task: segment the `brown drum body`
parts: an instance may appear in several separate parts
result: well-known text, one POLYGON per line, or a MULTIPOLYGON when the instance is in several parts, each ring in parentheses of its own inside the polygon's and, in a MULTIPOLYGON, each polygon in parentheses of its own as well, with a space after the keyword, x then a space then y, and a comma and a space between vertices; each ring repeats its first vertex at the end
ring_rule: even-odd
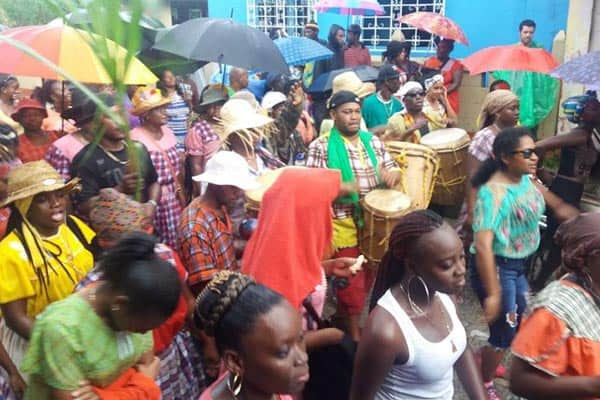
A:
POLYGON ((431 201, 436 204, 443 205, 461 205, 464 199, 466 187, 466 182, 468 174, 466 164, 470 139, 468 133, 464 130, 456 128, 450 128, 431 132, 421 138, 421 144, 425 145, 436 151, 440 161, 439 168, 431 201))
POLYGON ((411 199, 405 194, 396 190, 384 189, 370 191, 361 201, 364 213, 364 225, 359 234, 359 244, 360 252, 373 264, 379 263, 388 247, 389 237, 398 220, 404 215, 412 210, 411 205, 411 199))
POLYGON ((290 166, 269 171, 262 175, 257 177, 256 179, 260 185, 258 189, 250 190, 245 192, 246 197, 246 201, 245 205, 247 218, 257 218, 264 194, 272 185, 283 171, 293 168, 306 168, 308 167, 290 166))
POLYGON ((439 163, 438 159, 434 150, 426 146, 406 142, 386 141, 386 147, 391 156, 393 157, 399 166, 400 181, 398 185, 395 189, 407 194, 411 200, 413 209, 426 209, 429 205, 433 191, 435 178, 437 174, 439 163))

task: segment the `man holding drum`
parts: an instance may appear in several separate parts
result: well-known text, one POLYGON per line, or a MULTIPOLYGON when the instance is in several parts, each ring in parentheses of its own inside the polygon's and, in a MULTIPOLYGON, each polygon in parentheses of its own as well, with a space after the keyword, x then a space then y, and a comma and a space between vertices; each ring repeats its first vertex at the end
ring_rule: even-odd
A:
MULTIPOLYGON (((360 130, 361 109, 359 96, 350 91, 340 91, 332 96, 329 103, 329 111, 335 126, 331 130, 311 143, 308 155, 307 166, 311 167, 336 169, 341 170, 343 185, 354 185, 356 191, 346 196, 338 198, 334 203, 333 240, 336 251, 335 257, 359 257, 358 238, 358 230, 363 226, 362 209, 359 201, 371 191, 381 186, 395 187, 398 177, 389 170, 397 165, 385 148, 382 142, 373 134, 360 130)), ((348 332, 357 341, 360 337, 359 318, 365 304, 366 297, 372 285, 374 272, 364 268, 350 279, 348 287, 337 289, 338 305, 338 315, 346 319, 348 332)))

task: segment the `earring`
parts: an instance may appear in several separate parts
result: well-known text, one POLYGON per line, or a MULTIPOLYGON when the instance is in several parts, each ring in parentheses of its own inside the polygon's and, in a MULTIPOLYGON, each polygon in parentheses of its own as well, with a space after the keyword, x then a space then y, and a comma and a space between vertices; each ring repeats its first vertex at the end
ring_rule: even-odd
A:
POLYGON ((426 283, 421 276, 415 274, 409 279, 408 284, 407 297, 411 308, 415 314, 420 316, 425 315, 425 313, 422 308, 415 303, 411 295, 411 291, 412 283, 414 279, 418 279, 418 280, 424 288, 427 299, 427 306, 429 307, 431 300, 429 291, 426 283))
POLYGON ((232 374, 234 375, 230 375, 229 379, 227 381, 227 387, 231 394, 233 394, 237 399, 237 397, 240 393, 242 388, 242 379, 240 375, 238 374, 232 374))

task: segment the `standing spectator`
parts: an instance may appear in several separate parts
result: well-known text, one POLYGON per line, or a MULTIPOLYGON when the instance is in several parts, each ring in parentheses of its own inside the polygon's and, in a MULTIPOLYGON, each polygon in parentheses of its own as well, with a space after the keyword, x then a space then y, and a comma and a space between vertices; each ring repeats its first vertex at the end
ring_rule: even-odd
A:
POLYGON ((403 104, 393 95, 400 89, 400 74, 389 64, 385 64, 380 67, 378 78, 378 92, 365 98, 362 107, 362 115, 368 129, 377 135, 381 135, 385 130, 391 116, 403 109, 403 104))
POLYGON ((17 133, 22 133, 23 129, 21 125, 10 117, 14 112, 20 96, 18 79, 12 75, 0 74, 0 123, 10 125, 17 133))
POLYGON ((388 43, 386 50, 382 55, 385 62, 391 64, 399 72, 401 85, 405 84, 408 80, 415 80, 421 77, 421 65, 411 60, 410 59, 411 45, 409 42, 401 41, 392 41, 388 43))
POLYGON ((25 163, 44 159, 46 153, 51 144, 58 138, 54 131, 44 131, 42 128, 43 121, 48 115, 45 107, 39 101, 32 99, 22 99, 19 103, 15 111, 11 116, 15 121, 20 123, 24 129, 24 134, 19 136, 19 146, 18 155, 22 162, 25 163))
POLYGON ((71 90, 69 86, 66 82, 54 80, 45 80, 40 88, 35 91, 31 98, 36 98, 47 109, 47 116, 44 120, 42 127, 43 130, 53 132, 59 137, 77 130, 77 128, 72 120, 66 119, 60 114, 71 107, 71 90))
MULTIPOLYGON (((322 45, 327 47, 327 42, 323 40, 318 38, 319 27, 315 21, 309 21, 304 28, 304 36, 312 40, 316 41, 322 45)), ((316 62, 312 62, 305 64, 303 72, 303 82, 305 87, 308 88, 312 83, 316 77, 315 72, 316 62)))
POLYGON ((175 136, 177 141, 176 147, 178 151, 184 153, 184 139, 188 132, 188 119, 190 111, 187 104, 188 99, 186 98, 181 86, 177 84, 177 80, 174 74, 169 70, 164 70, 161 75, 161 80, 157 83, 157 87, 161 90, 163 96, 169 100, 166 108, 167 118, 167 125, 175 136))
POLYGON ((464 71, 463 65, 456 59, 450 58, 450 54, 454 48, 454 41, 450 39, 442 39, 437 43, 436 55, 429 58, 424 62, 424 67, 438 69, 444 80, 443 82, 447 92, 448 102, 454 111, 458 116, 460 103, 459 102, 459 89, 461 85, 464 71))
POLYGON ((363 65, 371 66, 371 56, 368 48, 364 44, 360 42, 361 29, 358 24, 353 24, 348 27, 347 36, 347 46, 344 51, 344 67, 353 67, 363 65))
POLYGON ((246 69, 235 67, 231 69, 229 76, 230 87, 232 92, 230 95, 231 96, 235 93, 242 91, 248 91, 249 79, 248 71, 246 69))

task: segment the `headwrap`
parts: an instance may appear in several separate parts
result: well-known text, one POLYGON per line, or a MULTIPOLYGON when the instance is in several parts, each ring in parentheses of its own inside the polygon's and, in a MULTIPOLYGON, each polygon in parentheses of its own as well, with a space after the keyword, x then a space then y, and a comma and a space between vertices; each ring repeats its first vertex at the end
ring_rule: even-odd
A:
POLYGON ((598 228, 600 225, 600 213, 584 213, 574 217, 560 225, 554 237, 555 243, 562 248, 562 256, 565 267, 572 271, 577 272, 583 270, 587 257, 597 257, 600 253, 600 231, 598 228))
POLYGON ((436 74, 429 78, 424 81, 425 90, 428 92, 432 87, 438 83, 444 83, 444 79, 442 75, 440 74, 436 74))
POLYGON ((485 126, 484 125, 488 117, 496 114, 500 112, 514 101, 518 101, 519 99, 511 90, 499 89, 487 94, 484 100, 478 119, 478 124, 482 130, 485 126))
POLYGON ((414 81, 409 81, 404 84, 401 87, 397 93, 397 97, 398 95, 402 100, 406 95, 406 94, 415 89, 423 90, 423 86, 418 82, 414 81))
POLYGON ((331 204, 338 194, 341 182, 340 173, 336 170, 297 167, 283 170, 279 177, 265 193, 262 199, 257 228, 248 243, 243 255, 241 272, 252 276, 259 282, 283 295, 298 310, 304 300, 322 280, 322 268, 321 263, 326 251, 330 248, 333 234, 331 204))

